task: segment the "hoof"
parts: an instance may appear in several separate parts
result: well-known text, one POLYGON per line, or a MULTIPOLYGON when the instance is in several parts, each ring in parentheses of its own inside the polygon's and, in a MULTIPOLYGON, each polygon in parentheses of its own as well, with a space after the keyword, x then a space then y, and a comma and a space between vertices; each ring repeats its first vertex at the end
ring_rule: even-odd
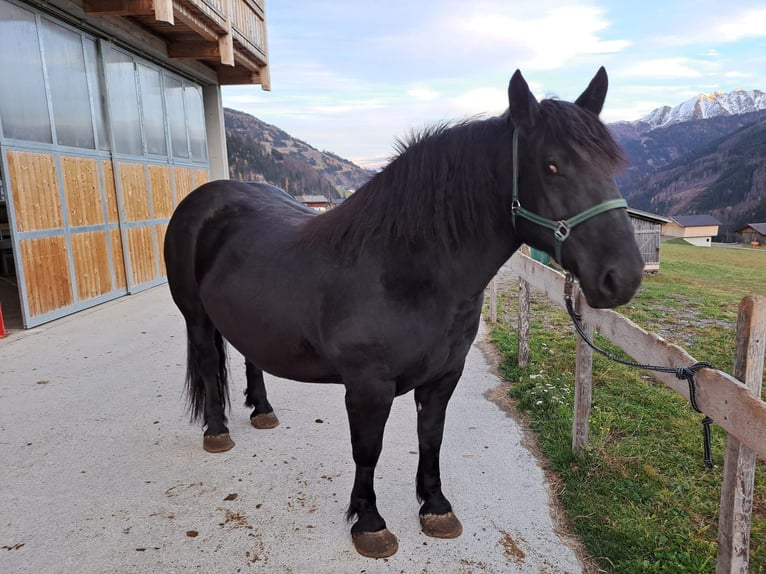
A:
POLYGON ((234 447, 235 444, 228 433, 222 433, 224 434, 212 435, 205 435, 203 438, 203 449, 208 452, 215 453, 224 452, 229 450, 234 447))
POLYGON ((279 425, 279 421, 276 415, 272 412, 259 414, 255 415, 250 418, 251 424, 254 427, 258 429, 271 429, 276 427, 279 425))
POLYGON ((358 553, 364 556, 374 558, 385 558, 390 556, 397 552, 398 548, 398 542, 396 536, 391 533, 387 528, 376 532, 366 532, 355 534, 352 533, 352 539, 355 547, 358 553))
POLYGON ((453 512, 439 515, 433 514, 420 515, 420 520, 423 533, 432 537, 449 539, 459 537, 462 533, 462 526, 460 522, 453 512))

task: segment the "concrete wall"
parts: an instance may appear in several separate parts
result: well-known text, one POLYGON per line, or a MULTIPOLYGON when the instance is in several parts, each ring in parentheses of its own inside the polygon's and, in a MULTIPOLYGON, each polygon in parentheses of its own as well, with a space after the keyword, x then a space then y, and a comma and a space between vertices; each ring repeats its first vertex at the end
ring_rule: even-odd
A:
POLYGON ((696 246, 703 247, 711 247, 711 237, 685 237, 684 240, 689 243, 696 246))

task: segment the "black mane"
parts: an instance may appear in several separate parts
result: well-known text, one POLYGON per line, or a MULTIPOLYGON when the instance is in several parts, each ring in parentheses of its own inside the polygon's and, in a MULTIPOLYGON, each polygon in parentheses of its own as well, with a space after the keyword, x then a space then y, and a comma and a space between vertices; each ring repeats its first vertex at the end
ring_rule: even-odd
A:
POLYGON ((411 245, 417 244, 423 236, 430 242, 448 246, 481 232, 492 222, 487 213, 493 213, 500 199, 496 195, 498 188, 498 172, 504 170, 511 174, 510 133, 506 120, 498 118, 432 126, 397 143, 399 154, 381 171, 338 207, 307 222, 302 239, 309 243, 322 243, 354 252, 372 238, 382 238, 386 243, 401 242, 411 245), (503 150, 507 150, 504 157, 496 157, 503 150), (498 161, 508 163, 501 168, 498 161))
MULTIPOLYGON (((453 247, 470 238, 481 236, 499 223, 510 208, 510 196, 512 154, 511 147, 513 124, 507 113, 500 117, 470 120, 452 124, 438 124, 397 143, 399 155, 340 206, 307 222, 301 236, 303 242, 313 245, 323 244, 352 254, 373 238, 388 244, 415 246, 425 241, 445 247, 453 247)), ((534 129, 526 136, 541 141, 558 141, 573 153, 580 155, 585 151, 592 157, 588 164, 612 173, 624 162, 622 152, 606 127, 596 116, 571 103, 554 100, 540 101, 542 130, 534 129)))

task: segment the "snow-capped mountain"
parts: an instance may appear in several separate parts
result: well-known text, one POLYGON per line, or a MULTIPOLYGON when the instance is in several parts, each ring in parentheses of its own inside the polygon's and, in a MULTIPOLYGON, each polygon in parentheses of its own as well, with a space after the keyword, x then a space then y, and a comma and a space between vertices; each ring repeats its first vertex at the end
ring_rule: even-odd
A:
POLYGON ((665 215, 688 214, 711 214, 723 222, 721 230, 732 238, 734 231, 753 221, 766 221, 766 92, 737 90, 728 94, 716 93, 691 99, 674 108, 659 108, 639 121, 608 124, 609 128, 624 150, 629 165, 617 179, 621 192, 632 207, 665 215))
POLYGON ((766 109, 766 93, 759 90, 736 90, 730 93, 716 92, 709 94, 701 94, 675 107, 665 106, 654 110, 636 123, 648 124, 650 129, 654 129, 688 121, 712 118, 712 117, 738 115, 766 109))

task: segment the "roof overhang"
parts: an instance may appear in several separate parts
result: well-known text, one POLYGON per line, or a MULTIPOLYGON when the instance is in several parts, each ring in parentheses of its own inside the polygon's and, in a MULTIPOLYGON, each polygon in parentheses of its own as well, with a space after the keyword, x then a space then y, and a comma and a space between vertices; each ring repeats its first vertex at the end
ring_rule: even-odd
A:
POLYGON ((637 218, 663 224, 671 222, 671 219, 659 215, 628 207, 627 210, 628 214, 637 218))
POLYGON ((73 23, 129 47, 154 59, 160 60, 206 84, 260 84, 265 91, 270 89, 264 0, 49 0, 46 4, 69 16, 73 23))

